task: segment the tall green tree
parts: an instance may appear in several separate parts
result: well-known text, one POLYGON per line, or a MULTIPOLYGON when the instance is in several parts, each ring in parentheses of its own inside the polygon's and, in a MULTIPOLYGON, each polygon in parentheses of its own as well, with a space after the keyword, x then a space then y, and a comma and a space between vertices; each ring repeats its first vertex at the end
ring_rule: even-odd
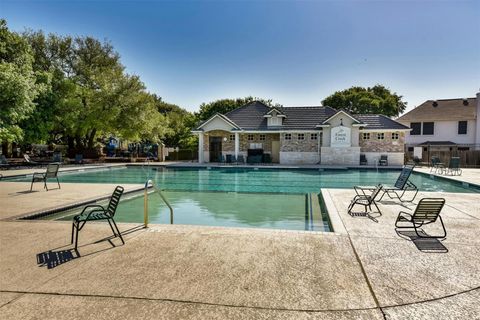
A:
POLYGON ((35 108, 34 100, 43 87, 37 80, 42 80, 48 84, 48 77, 44 78, 40 73, 37 78, 32 66, 33 62, 33 57, 29 44, 18 34, 9 30, 6 21, 2 19, 0 22, 0 140, 3 144, 15 141, 18 142, 23 138, 23 131, 19 124, 23 120, 27 118, 31 115, 35 108))
POLYGON ((392 117, 397 116, 405 110, 408 103, 402 100, 402 96, 390 91, 389 89, 381 85, 374 85, 376 86, 366 88, 362 87, 352 87, 342 91, 338 91, 323 100, 321 104, 337 109, 343 109, 352 113, 381 114, 392 117))
POLYGON ((255 101, 259 101, 269 106, 281 107, 281 105, 277 103, 273 103, 271 99, 265 99, 249 96, 244 98, 228 99, 222 99, 218 100, 208 103, 202 103, 197 114, 198 120, 206 120, 215 114, 218 113, 224 114, 248 103, 255 101))
POLYGON ((166 117, 168 127, 163 140, 164 144, 169 147, 178 147, 184 149, 194 149, 198 143, 197 138, 191 134, 191 130, 196 126, 196 119, 195 115, 176 105, 165 102, 160 97, 153 95, 157 109, 160 113, 166 117))
POLYGON ((67 143, 71 149, 81 150, 94 148, 96 144, 111 135, 125 139, 136 140, 147 139, 156 141, 166 133, 166 118, 157 111, 154 100, 148 92, 138 76, 127 74, 118 54, 109 42, 101 42, 91 37, 77 37, 50 35, 46 36, 41 32, 29 32, 24 35, 33 48, 35 59, 34 68, 39 71, 48 72, 52 75, 51 90, 40 96, 36 100, 38 107, 30 122, 25 124, 31 140, 45 139, 67 143), (42 130, 34 130, 39 126, 42 130))

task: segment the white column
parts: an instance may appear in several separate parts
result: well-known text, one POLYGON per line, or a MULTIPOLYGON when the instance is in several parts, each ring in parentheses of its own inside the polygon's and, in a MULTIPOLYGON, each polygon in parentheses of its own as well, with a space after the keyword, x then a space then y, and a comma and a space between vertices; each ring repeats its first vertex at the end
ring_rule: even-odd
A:
POLYGON ((199 163, 203 163, 204 161, 204 151, 203 153, 204 147, 204 133, 202 132, 198 134, 199 138, 198 155, 198 161, 199 163))
POLYGON ((239 152, 240 146, 240 141, 239 134, 237 131, 235 134, 235 159, 238 159, 239 152))

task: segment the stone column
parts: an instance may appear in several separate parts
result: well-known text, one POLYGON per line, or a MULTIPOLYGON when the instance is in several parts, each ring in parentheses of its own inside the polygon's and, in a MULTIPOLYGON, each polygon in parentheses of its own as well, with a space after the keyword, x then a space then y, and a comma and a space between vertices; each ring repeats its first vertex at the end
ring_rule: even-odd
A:
POLYGON ((204 163, 204 133, 202 132, 198 134, 199 138, 198 151, 198 162, 200 163, 204 163))
POLYGON ((238 157, 240 149, 240 136, 238 132, 236 132, 235 135, 235 159, 238 159, 238 157))

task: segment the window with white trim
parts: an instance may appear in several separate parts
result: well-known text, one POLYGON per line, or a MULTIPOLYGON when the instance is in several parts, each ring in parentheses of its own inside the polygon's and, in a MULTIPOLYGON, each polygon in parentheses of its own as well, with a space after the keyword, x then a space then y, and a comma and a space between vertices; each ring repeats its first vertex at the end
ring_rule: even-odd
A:
POLYGON ((399 133, 397 132, 392 132, 391 135, 391 139, 394 140, 399 140, 399 133))
POLYGON ((230 134, 229 137, 230 142, 231 141, 235 141, 235 134, 230 134))
POLYGON ((377 140, 383 140, 385 139, 385 135, 382 131, 382 133, 377 133, 377 140))
POLYGON ((297 136, 297 139, 300 140, 304 140, 305 138, 305 134, 301 133, 300 132, 297 136))
POLYGON ((285 135, 284 133, 284 139, 287 140, 291 140, 292 139, 292 135, 290 133, 286 133, 285 135))
POLYGON ((318 134, 317 133, 313 133, 310 135, 310 139, 313 140, 318 140, 318 134))
POLYGON ((254 139, 254 135, 252 134, 248 134, 247 137, 248 142, 249 141, 253 141, 254 139))
POLYGON ((368 132, 363 132, 362 137, 363 140, 369 140, 370 138, 370 133, 368 132))
POLYGON ((261 141, 265 141, 266 139, 266 135, 264 134, 260 134, 259 137, 260 142, 261 141))

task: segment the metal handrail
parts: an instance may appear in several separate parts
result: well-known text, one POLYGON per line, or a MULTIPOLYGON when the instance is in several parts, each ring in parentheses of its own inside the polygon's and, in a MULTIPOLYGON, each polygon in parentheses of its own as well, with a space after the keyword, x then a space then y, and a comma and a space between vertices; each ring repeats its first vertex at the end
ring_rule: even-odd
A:
POLYGON ((150 185, 154 190, 160 197, 167 206, 169 208, 170 214, 170 224, 173 224, 174 214, 173 208, 160 189, 158 189, 152 181, 153 180, 149 180, 145 183, 144 194, 144 223, 145 227, 148 227, 148 189, 150 185))

